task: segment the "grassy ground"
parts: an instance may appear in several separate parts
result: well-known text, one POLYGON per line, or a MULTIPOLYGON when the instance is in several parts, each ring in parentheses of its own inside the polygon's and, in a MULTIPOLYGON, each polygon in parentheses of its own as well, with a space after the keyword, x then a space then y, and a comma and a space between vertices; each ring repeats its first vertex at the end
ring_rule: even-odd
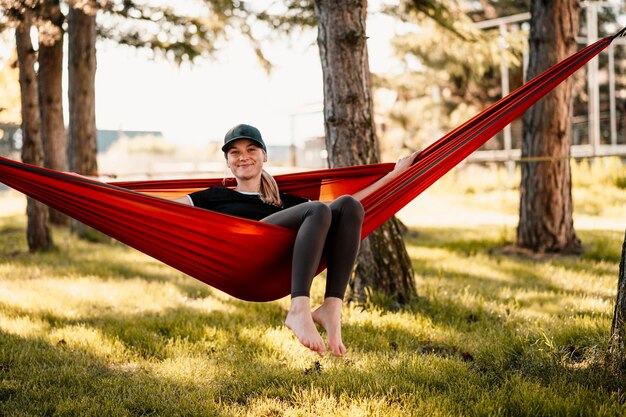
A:
MULTIPOLYGON (((415 267, 419 299, 402 311, 389 311, 374 303, 345 307, 344 339, 349 351, 345 358, 318 357, 302 348, 282 324, 289 300, 260 304, 237 301, 122 245, 80 242, 62 230, 54 230, 58 251, 47 254, 28 255, 24 235, 24 216, 0 216, 0 416, 453 416, 626 415, 626 377, 609 371, 604 364, 612 315, 623 230, 578 230, 586 249, 584 257, 534 260, 501 255, 497 249, 514 240, 514 227, 505 223, 495 226, 425 226, 412 229, 405 239, 415 267)), ((456 184, 459 199, 488 194, 489 190, 456 184)), ((321 301, 323 277, 314 283, 314 300, 321 301)), ((624 190, 617 185, 609 194, 620 196, 624 190)), ((615 204, 601 210, 621 212, 615 204)))

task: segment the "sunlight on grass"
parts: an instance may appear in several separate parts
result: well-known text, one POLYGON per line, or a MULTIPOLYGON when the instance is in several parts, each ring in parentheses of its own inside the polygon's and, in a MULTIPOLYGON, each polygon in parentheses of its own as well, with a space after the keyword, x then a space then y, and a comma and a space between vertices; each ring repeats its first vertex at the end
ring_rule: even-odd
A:
POLYGON ((37 337, 46 332, 49 328, 48 323, 42 320, 34 320, 29 317, 11 317, 1 314, 0 317, 0 329, 4 332, 22 337, 31 338, 37 337))
POLYGON ((199 309, 203 311, 228 310, 230 307, 216 300, 205 299, 199 300, 191 300, 174 285, 167 283, 157 283, 139 279, 103 281, 95 277, 87 277, 81 278, 56 278, 5 281, 0 288, 0 302, 6 306, 40 313, 55 312, 56 317, 70 319, 87 319, 108 314, 114 309, 116 313, 128 315, 163 312, 182 305, 199 309))
POLYGON ((64 348, 72 350, 81 350, 87 352, 91 355, 115 361, 122 359, 127 355, 124 345, 118 340, 108 337, 100 330, 84 324, 77 324, 51 329, 45 334, 41 334, 40 337, 44 338, 52 344, 61 346, 64 348))

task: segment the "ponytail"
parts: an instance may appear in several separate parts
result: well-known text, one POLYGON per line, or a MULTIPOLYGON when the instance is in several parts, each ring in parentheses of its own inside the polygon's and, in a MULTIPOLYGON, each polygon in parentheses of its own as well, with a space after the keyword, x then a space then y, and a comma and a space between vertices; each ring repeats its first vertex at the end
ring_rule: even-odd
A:
POLYGON ((260 197, 263 202, 269 204, 279 207, 282 206, 282 202, 280 198, 278 186, 275 180, 269 173, 262 169, 260 188, 260 197))

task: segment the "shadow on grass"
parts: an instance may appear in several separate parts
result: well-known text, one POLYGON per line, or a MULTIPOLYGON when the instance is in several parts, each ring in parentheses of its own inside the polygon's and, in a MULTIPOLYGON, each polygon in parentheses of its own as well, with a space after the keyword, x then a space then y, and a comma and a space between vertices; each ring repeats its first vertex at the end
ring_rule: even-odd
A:
POLYGON ((282 323, 284 312, 279 305, 263 304, 264 314, 253 314, 234 299, 227 311, 204 312, 190 307, 168 309, 158 313, 148 312, 126 315, 104 312, 87 319, 71 319, 48 313, 36 313, 14 308, 3 308, 7 316, 18 319, 25 316, 34 321, 47 323, 50 332, 67 329, 70 334, 75 326, 99 332, 104 340, 123 344, 123 359, 104 354, 97 355, 91 346, 75 346, 75 341, 66 342, 62 336, 52 341, 34 337, 20 337, 0 332, 0 409, 28 411, 34 415, 56 415, 66 397, 76 398, 76 412, 70 415, 229 415, 216 411, 222 402, 246 403, 251 393, 280 381, 287 392, 291 393, 291 377, 283 362, 260 359, 280 356, 280 352, 274 351, 262 340, 257 340, 245 332, 255 328, 270 328, 282 323), (154 371, 150 366, 171 362, 185 362, 185 358, 195 358, 194 364, 208 368, 204 370, 185 370, 192 375, 199 375, 197 379, 189 377, 185 383, 154 371), (90 404, 81 404, 81 398, 89 399, 90 404), (133 363, 143 364, 137 368, 133 363))
POLYGON ((507 279, 491 278, 479 274, 467 272, 458 272, 442 274, 442 269, 436 262, 423 259, 413 260, 413 266, 423 280, 427 281, 433 278, 446 281, 443 287, 451 292, 460 288, 478 295, 487 300, 507 303, 507 299, 503 299, 499 294, 504 290, 511 293, 509 300, 515 300, 517 294, 523 294, 524 303, 556 301, 557 302, 565 297, 583 298, 591 296, 606 302, 614 301, 614 296, 587 292, 582 290, 570 289, 560 285, 556 285, 542 273, 536 271, 525 261, 519 261, 517 265, 503 265, 499 263, 489 266, 507 279), (538 293, 535 295, 527 295, 530 293, 538 293))
MULTIPOLYGON (((503 228, 499 230, 487 230, 483 228, 469 229, 464 229, 461 235, 458 228, 421 228, 409 230, 405 236, 405 240, 408 245, 445 249, 458 254, 467 255, 473 255, 479 253, 491 254, 503 246, 514 243, 514 230, 510 228, 503 228)), ((621 255, 621 246, 623 239, 622 231, 604 230, 585 230, 578 233, 584 248, 584 252, 580 257, 571 255, 542 260, 531 259, 513 255, 507 257, 540 263, 551 262, 569 264, 574 264, 581 261, 605 261, 611 263, 619 263, 621 255)))
POLYGON ((520 404, 507 397, 513 392, 525 399, 525 386, 537 387, 556 402, 565 403, 567 395, 554 386, 567 386, 567 391, 581 395, 588 391, 601 390, 602 394, 589 400, 590 406, 597 407, 620 391, 626 380, 597 367, 572 367, 570 362, 557 361, 554 354, 535 355, 536 348, 493 315, 447 302, 421 300, 418 309, 436 323, 480 336, 485 346, 480 352, 465 352, 462 347, 420 336, 397 326, 376 326, 372 324, 350 324, 345 327, 345 334, 358 365, 350 357, 303 370, 286 367, 279 352, 262 343, 240 335, 244 329, 272 327, 282 322, 283 310, 279 305, 246 303, 228 299, 231 310, 204 312, 186 307, 169 309, 160 313, 142 313, 124 317, 109 312, 87 320, 69 319, 48 314, 36 314, 13 309, 14 316, 27 315, 34 320, 46 321, 53 330, 78 325, 97 330, 109 338, 121 341, 131 354, 122 361, 92 354, 89 349, 73 348, 61 340, 52 342, 35 337, 20 337, 0 332, 0 409, 38 415, 66 414, 71 415, 232 415, 222 407, 248 407, 256 399, 278 401, 277 410, 284 412, 284 407, 298 407, 298 394, 312 390, 330 395, 382 401, 404 407, 411 402, 433 401, 433 406, 445 413, 462 414, 486 407, 481 403, 487 394, 501 398, 501 405, 513 413, 520 404), (201 358, 209 376, 171 377, 154 371, 150 366, 175 359, 163 347, 176 340, 186 341, 185 354, 201 358), (492 344, 505 353, 497 360, 486 354, 492 344), (443 315, 443 311, 466 318, 468 323, 458 323, 443 315), (471 327, 485 321, 492 332, 485 334, 471 327), (145 359, 145 365, 132 367, 133 357, 145 359), (220 343, 212 344, 208 338, 219 331, 220 343))
POLYGON ((182 382, 171 378, 155 375, 147 369, 128 369, 112 367, 108 361, 83 350, 71 350, 62 343, 53 345, 36 338, 25 338, 0 332, 0 361, 3 370, 0 374, 0 415, 38 415, 42 416, 63 415, 88 416, 143 415, 204 415, 227 416, 219 411, 219 404, 205 390, 203 381, 191 382, 182 382))
MULTIPOLYGON (((99 331, 108 339, 120 341, 132 354, 142 358, 165 359, 168 355, 167 349, 168 343, 174 340, 183 340, 189 344, 204 341, 207 347, 206 352, 199 352, 209 355, 220 349, 241 345, 245 339, 240 337, 241 330, 256 327, 274 327, 282 324, 284 312, 280 306, 271 304, 264 305, 265 314, 250 314, 249 309, 237 307, 235 303, 228 303, 229 307, 228 311, 211 310, 211 312, 185 306, 165 309, 158 312, 141 312, 121 314, 104 309, 87 317, 69 318, 47 312, 34 312, 14 307, 4 306, 0 303, 6 315, 13 318, 27 317, 33 321, 46 323, 51 331, 76 326, 82 326, 99 331), (219 347, 209 339, 220 331, 219 347)), ((249 340, 245 345, 253 351, 257 351, 264 345, 260 344, 251 346, 249 340)))
MULTIPOLYGON (((140 254, 135 250, 121 243, 98 243, 78 241, 72 244, 69 251, 57 249, 50 252, 40 253, 29 253, 21 236, 25 231, 20 228, 5 227, 0 233, 0 264, 9 264, 24 268, 36 267, 37 276, 55 276, 60 277, 89 276, 101 279, 140 279, 149 282, 165 282, 174 284, 189 298, 202 298, 212 294, 213 289, 207 285, 192 279, 170 267, 146 256, 140 254), (94 253, 100 251, 123 251, 127 253, 136 253, 141 257, 133 262, 116 260, 114 253, 109 257, 93 257, 94 253)), ((30 278, 28 274, 24 274, 14 279, 26 280, 30 278)))
MULTIPOLYGON (((505 278, 491 278, 471 272, 451 272, 441 267, 437 261, 422 257, 413 258, 414 270, 426 281, 432 278, 448 281, 444 288, 466 288, 486 299, 499 302, 506 301, 497 295, 505 290, 511 294, 509 298, 515 300, 516 294, 523 293, 523 304, 559 303, 564 298, 583 298, 591 297, 603 303, 613 303, 615 296, 611 294, 588 291, 568 287, 567 283, 555 284, 553 277, 548 275, 563 272, 563 275, 583 273, 592 277, 596 276, 610 279, 614 268, 616 277, 621 248, 621 233, 610 231, 585 232, 584 236, 590 240, 590 244, 604 248, 591 257, 567 257, 547 259, 530 259, 519 256, 509 256, 493 251, 503 245, 500 237, 467 239, 455 229, 426 229, 425 231, 413 232, 407 243, 416 248, 433 248, 442 249, 458 256, 469 265, 473 261, 487 263, 485 266, 496 272, 496 276, 505 278), (612 259, 616 260, 615 267, 611 268, 612 259), (546 266, 549 268, 537 268, 537 266, 546 266)), ((578 311, 582 315, 598 315, 594 310, 578 311)), ((481 231, 471 230, 469 236, 474 236, 481 231)))
POLYGON ((167 273, 157 274, 145 271, 145 264, 150 262, 135 261, 131 266, 128 262, 119 262, 111 259, 97 260, 90 255, 101 246, 104 250, 111 249, 111 245, 96 243, 91 243, 92 248, 88 251, 75 248, 69 253, 59 250, 43 253, 32 254, 27 251, 16 251, 1 254, 0 264, 7 263, 25 267, 36 265, 44 270, 46 274, 63 275, 90 275, 100 278, 125 278, 140 277, 148 280, 164 282, 172 278, 167 273))
MULTIPOLYGON (((231 415, 219 409, 225 405, 245 407, 256 398, 284 402, 283 406, 297 406, 294 396, 312 389, 334 396, 376 399, 398 406, 417 401, 432 401, 443 413, 464 414, 477 408, 486 394, 501 398, 499 405, 513 413, 521 405, 506 397, 512 394, 525 398, 527 386, 539 387, 548 398, 562 403, 568 399, 554 385, 566 385, 568 392, 579 394, 600 389, 604 394, 589 399, 589 407, 597 407, 614 393, 619 393, 625 381, 597 368, 575 369, 552 362, 535 363, 533 367, 517 366, 509 376, 498 367, 485 365, 483 358, 475 362, 462 357, 452 348, 443 345, 440 352, 423 352, 428 343, 400 344, 386 352, 366 352, 365 357, 372 357, 367 367, 356 366, 351 359, 315 367, 312 372, 288 370, 280 360, 262 360, 250 355, 264 347, 245 345, 234 351, 230 360, 224 353, 208 363, 214 373, 208 378, 187 378, 183 381, 159 374, 147 367, 132 368, 92 354, 88 351, 71 349, 62 343, 51 344, 38 338, 26 338, 0 332, 0 407, 10 416, 12 411, 37 415, 65 414, 70 415, 231 415)), ((407 338, 396 329, 388 329, 386 335, 398 339, 407 338)), ((360 331, 377 334, 381 329, 358 325, 360 331)), ((236 325, 230 343, 239 344, 236 325)), ((218 316, 204 324, 220 324, 218 316)), ((135 320, 124 325, 136 325, 135 320)), ((159 358, 152 357, 151 363, 159 358)))

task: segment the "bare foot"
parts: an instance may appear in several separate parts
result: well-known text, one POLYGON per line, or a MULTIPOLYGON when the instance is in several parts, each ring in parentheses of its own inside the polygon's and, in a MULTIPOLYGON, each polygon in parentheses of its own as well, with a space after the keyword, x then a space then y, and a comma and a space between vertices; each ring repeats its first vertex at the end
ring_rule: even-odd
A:
POLYGON ((312 313, 313 320, 325 328, 327 333, 329 347, 334 356, 343 356, 346 352, 346 348, 342 342, 341 331, 341 314, 343 301, 339 298, 333 297, 329 297, 324 300, 322 305, 312 313))
POLYGON ((325 354, 325 344, 316 327, 310 311, 310 298, 302 296, 293 298, 290 309, 285 320, 285 324, 296 336, 302 345, 321 355, 325 354))

